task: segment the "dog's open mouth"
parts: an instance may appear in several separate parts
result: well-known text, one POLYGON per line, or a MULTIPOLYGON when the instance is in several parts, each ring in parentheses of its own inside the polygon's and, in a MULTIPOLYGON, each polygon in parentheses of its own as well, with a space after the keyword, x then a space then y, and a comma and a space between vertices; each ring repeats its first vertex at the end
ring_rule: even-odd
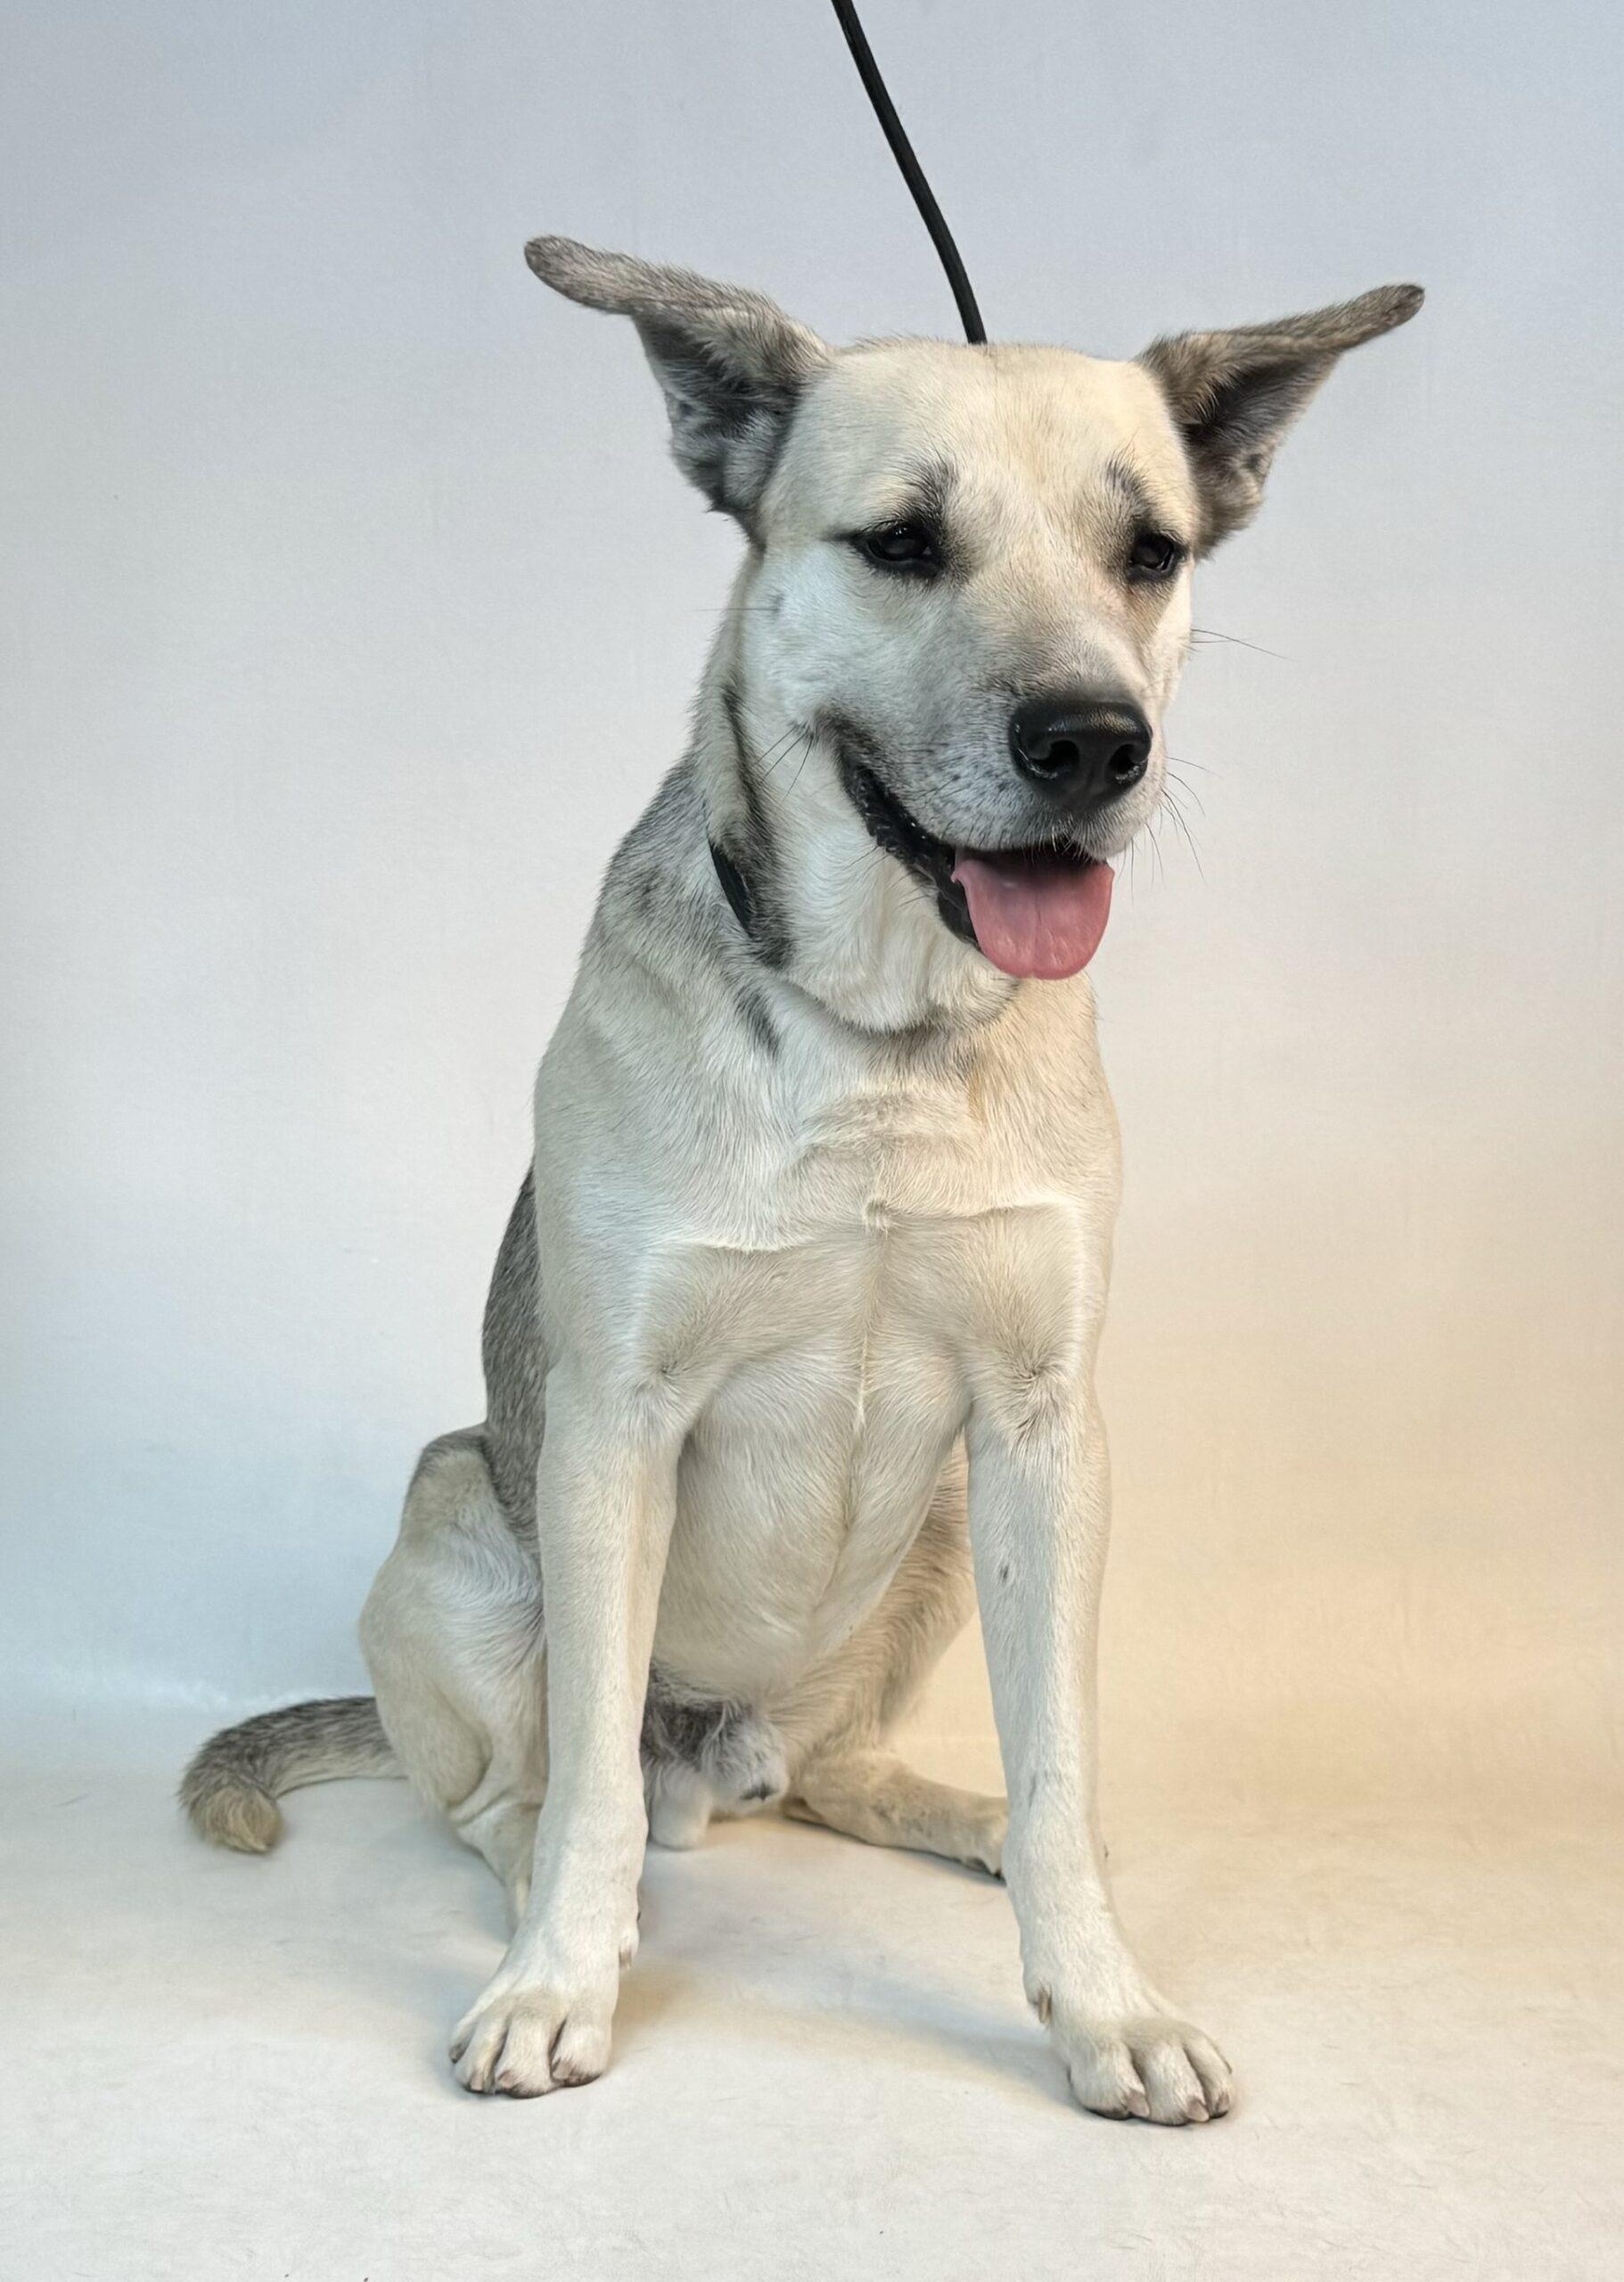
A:
POLYGON ((1096 952, 1109 917, 1113 876, 1110 866, 1078 849, 1045 847, 983 850, 955 846, 927 833, 862 762, 843 748, 841 761, 846 789, 876 845, 900 861, 933 890, 943 922, 1007 975, 1054 981, 1076 975, 1096 952))

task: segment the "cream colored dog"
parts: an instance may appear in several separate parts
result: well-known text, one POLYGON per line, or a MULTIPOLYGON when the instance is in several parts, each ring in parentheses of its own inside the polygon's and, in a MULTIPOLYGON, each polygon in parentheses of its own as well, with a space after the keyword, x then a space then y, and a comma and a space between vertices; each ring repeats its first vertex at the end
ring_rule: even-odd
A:
POLYGON ((1138 1969, 1111 1908, 1095 1813, 1093 1660, 1110 1506, 1105 1441, 1092 1388, 1119 1186, 1119 1145, 1083 970, 1107 921, 1113 858, 1155 812, 1164 777, 1161 720, 1187 649, 1193 562, 1253 512, 1278 439, 1342 352, 1412 316, 1420 291, 1399 286, 1281 324, 1165 341, 1128 364, 1046 348, 885 341, 836 353, 759 296, 553 238, 528 249, 536 274, 576 301, 631 316, 667 397, 677 462, 749 541, 700 696, 693 743, 617 853, 535 1099, 535 1157, 500 1254, 486 1322, 487 1421, 429 1445, 361 1625, 377 1698, 268 1713, 213 1740, 188 1770, 184 1796, 209 1836, 258 1850, 277 1833, 276 1794, 306 1781, 398 1765, 508 1884, 517 1925, 501 1968, 454 2033, 455 2072, 470 2089, 529 2095, 593 2079, 606 2066, 619 1975, 635 1953, 644 1839, 692 1845, 712 1816, 769 1800, 870 1842, 925 1849, 1004 1875, 1019 1919, 1027 1991, 1087 2108, 1178 2124, 1224 2113, 1228 2065, 1138 1969), (974 1574, 1005 1769, 1006 1803, 923 1780, 885 1750, 884 1736, 970 1611, 974 1574))

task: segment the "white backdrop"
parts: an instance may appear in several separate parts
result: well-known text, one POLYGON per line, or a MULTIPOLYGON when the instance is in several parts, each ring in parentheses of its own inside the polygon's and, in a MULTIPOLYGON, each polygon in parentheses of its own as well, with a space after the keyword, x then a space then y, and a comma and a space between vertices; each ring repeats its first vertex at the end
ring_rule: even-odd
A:
MULTIPOLYGON (((525 237, 557 229, 759 284, 832 336, 950 327, 951 304, 823 6, 275 0, 253 11, 21 3, 12 16, 0 300, 6 411, 0 643, 4 644, 5 1564, 0 1687, 72 1711, 140 1699, 216 1710, 361 1684, 351 1625, 420 1441, 480 1412, 476 1329, 487 1270, 524 1157, 529 1084, 611 850, 671 759, 736 543, 668 467, 658 403, 629 331, 554 301, 523 268, 525 237)), ((1106 1695, 1111 1762, 1142 1777, 1357 1797, 1494 1780, 1549 1798, 1617 1781, 1620 1662, 1620 1244, 1619 294, 1610 12, 1598 3, 988 8, 966 0, 870 0, 870 30, 967 255, 992 332, 1128 354, 1161 329, 1270 316, 1399 277, 1431 289, 1416 324, 1349 359, 1282 457, 1263 520, 1207 569, 1173 743, 1204 810, 1140 857, 1095 973, 1130 1167, 1105 1378, 1120 1482, 1106 1695)), ((972 1641, 935 1691, 923 1746, 986 1744, 972 1641)))

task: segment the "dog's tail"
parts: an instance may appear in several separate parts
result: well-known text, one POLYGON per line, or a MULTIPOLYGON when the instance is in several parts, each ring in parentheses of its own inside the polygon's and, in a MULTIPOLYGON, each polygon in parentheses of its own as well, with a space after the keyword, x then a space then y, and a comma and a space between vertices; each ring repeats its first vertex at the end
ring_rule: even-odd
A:
POLYGON ((303 1785, 344 1777, 393 1775, 400 1771, 384 1734, 373 1697, 315 1700, 258 1714, 217 1734, 194 1755, 181 1780, 178 1800, 202 1837, 244 1852, 264 1853, 275 1843, 283 1826, 277 1798, 303 1785))

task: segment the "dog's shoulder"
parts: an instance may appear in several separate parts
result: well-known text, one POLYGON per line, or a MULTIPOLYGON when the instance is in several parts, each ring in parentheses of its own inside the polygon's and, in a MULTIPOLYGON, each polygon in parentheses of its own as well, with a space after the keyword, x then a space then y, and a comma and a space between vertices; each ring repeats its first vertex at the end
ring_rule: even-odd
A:
POLYGON ((650 1168, 686 1156, 724 1115, 746 1130, 760 1112, 760 1092, 783 1043, 750 946, 724 894, 712 860, 696 766, 690 757, 671 769, 608 864, 570 995, 541 1063, 536 1097, 537 1151, 562 1178, 635 1158, 650 1168))

